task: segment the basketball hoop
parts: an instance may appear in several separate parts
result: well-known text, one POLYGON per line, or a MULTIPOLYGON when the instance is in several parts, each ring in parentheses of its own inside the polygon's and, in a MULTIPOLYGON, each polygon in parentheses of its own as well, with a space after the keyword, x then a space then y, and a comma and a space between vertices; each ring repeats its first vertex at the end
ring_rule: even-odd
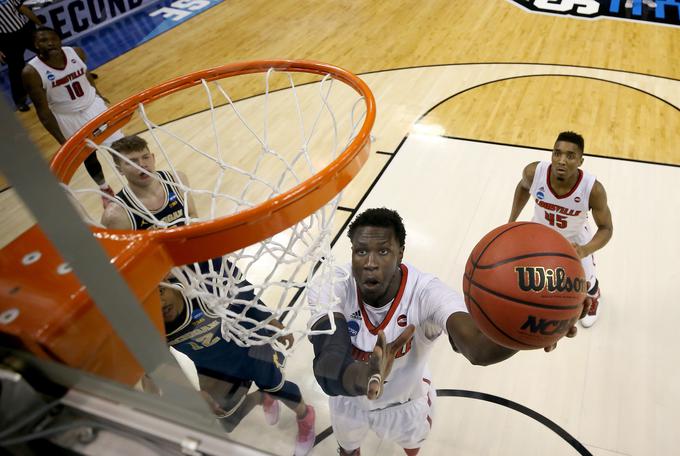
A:
MULTIPOLYGON (((331 283, 334 279, 330 246, 332 223, 342 189, 353 179, 368 158, 371 131, 375 118, 375 102, 369 87, 358 77, 338 67, 311 61, 268 60, 235 63, 186 75, 153 87, 115 105, 87 124, 64 144, 51 163, 53 172, 67 186, 94 146, 118 188, 124 183, 111 157, 126 158, 100 143, 139 114, 147 128, 148 143, 176 177, 178 168, 203 160, 215 166, 215 178, 188 176, 192 186, 179 185, 180 192, 206 201, 198 218, 186 217, 186 225, 146 231, 111 230, 92 225, 92 233, 102 242, 112 261, 161 329, 157 286, 171 271, 189 298, 201 298, 211 310, 222 317, 222 335, 242 345, 270 343, 284 353, 287 349, 276 341, 279 336, 294 333, 311 334, 310 326, 295 329, 291 327, 306 300, 298 296, 316 266, 331 283), (209 110, 198 114, 209 117, 209 131, 195 136, 195 128, 183 134, 175 123, 158 125, 147 117, 147 108, 179 92, 199 86, 207 96, 209 110), (264 73, 265 94, 234 103, 222 85, 237 77, 264 73), (235 151, 248 147, 239 143, 224 150, 223 143, 235 135, 237 120, 250 132, 258 154, 252 168, 229 162, 235 151), (289 154, 278 149, 291 144, 288 139, 277 142, 274 117, 298 126, 300 139, 289 154), (265 322, 250 321, 244 312, 253 307, 273 312, 265 322), (238 277, 244 274, 255 300, 241 302, 238 277), (289 81, 288 90, 270 91, 270 79, 280 77, 289 81), (206 273, 193 264, 221 257, 220 263, 206 273), (257 121, 263 132, 248 119, 248 108, 263 105, 257 121), (294 77, 299 74, 315 75, 317 82, 296 84, 294 77), (275 328, 270 321, 288 314, 287 328, 275 328), (260 172, 266 162, 279 165, 270 177, 260 172), (242 179, 243 183, 238 191, 224 191, 223 186, 242 179), (208 133, 214 133, 213 147, 199 144, 208 133), (234 312, 228 305, 236 301, 246 307, 243 312, 234 312), (317 156, 316 146, 329 144, 330 148, 317 156), (246 331, 236 323, 248 321, 253 327, 246 331), (216 106, 215 98, 221 96, 226 103, 216 106), (286 112, 288 98, 293 108, 286 112), (269 329, 265 337, 258 329, 269 329), (336 90, 333 82, 343 83, 336 90), (338 117, 340 110, 348 115, 338 117)), ((36 226, 3 249, 3 274, 15 274, 11 266, 33 250, 49 256, 33 274, 31 286, 42 299, 75 312, 95 308, 76 279, 60 277, 54 266, 62 263, 58 255, 36 226), (51 289, 43 289, 41 283, 50 283, 51 289)), ((85 369, 85 362, 69 354, 70 347, 93 330, 80 327, 64 332, 65 321, 53 322, 53 329, 30 341, 45 325, 44 309, 35 309, 41 316, 26 326, 4 327, 34 351, 85 369), (67 332, 74 340, 62 340, 67 332)), ((97 188, 71 188, 74 198, 102 196, 97 188)), ((143 210, 140 216, 154 218, 150 211, 143 210)), ((0 290, 3 297, 11 298, 9 290, 0 290)))

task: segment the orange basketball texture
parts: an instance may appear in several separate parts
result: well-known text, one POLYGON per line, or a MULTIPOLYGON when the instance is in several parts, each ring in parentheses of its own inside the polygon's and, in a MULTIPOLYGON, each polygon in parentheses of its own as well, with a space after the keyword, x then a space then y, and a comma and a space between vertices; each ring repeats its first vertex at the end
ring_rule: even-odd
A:
POLYGON ((514 222, 496 228, 483 237, 474 248, 468 259, 463 279, 463 289, 466 305, 472 317, 482 332, 498 344, 514 349, 522 350, 548 347, 565 335, 569 328, 575 324, 581 314, 583 301, 587 291, 585 273, 575 250, 563 236, 549 227, 534 222, 514 222))

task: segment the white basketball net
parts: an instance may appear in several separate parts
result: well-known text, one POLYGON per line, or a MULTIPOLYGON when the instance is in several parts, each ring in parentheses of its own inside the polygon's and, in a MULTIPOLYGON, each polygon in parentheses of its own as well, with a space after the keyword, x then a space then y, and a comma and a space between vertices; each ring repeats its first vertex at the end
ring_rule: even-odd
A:
MULTIPOLYGON (((223 86, 225 81, 202 82, 203 91, 207 97, 209 109, 187 122, 181 119, 165 125, 155 124, 147 114, 147 107, 140 103, 137 112, 146 126, 146 131, 139 135, 145 138, 156 157, 157 169, 167 170, 179 182, 178 171, 186 172, 190 185, 173 183, 187 202, 190 196, 197 202, 198 218, 189 217, 186 204, 182 221, 187 224, 223 217, 257 205, 286 191, 316 174, 342 152, 356 135, 365 117, 365 104, 362 97, 351 88, 327 75, 320 82, 296 86, 293 74, 270 70, 264 76, 265 94, 234 103, 223 86), (270 93, 270 79, 287 78, 288 89, 270 93), (224 105, 217 107, 214 100, 227 100, 224 105)), ((224 256, 221 261, 177 267, 172 270, 173 281, 164 285, 180 289, 194 304, 199 303, 208 314, 221 316, 223 337, 242 346, 270 344, 283 353, 291 350, 279 343, 278 338, 287 334, 302 335, 314 334, 309 325, 309 314, 329 313, 336 300, 325 300, 324 304, 308 303, 304 291, 316 265, 315 279, 332 286, 336 280, 330 247, 334 230, 333 221, 340 199, 339 195, 315 213, 273 237, 224 256), (262 321, 250 317, 251 308, 271 312, 271 316, 262 321), (274 320, 285 321, 285 328, 275 327, 274 320), (309 308, 318 305, 324 308, 309 308)), ((126 180, 115 165, 112 156, 135 166, 140 172, 166 183, 158 174, 147 172, 111 148, 90 143, 97 150, 109 182, 116 192, 126 184, 126 180)), ((103 192, 92 188, 92 180, 81 180, 91 188, 80 188, 72 183, 68 190, 88 209, 89 222, 99 224, 95 214, 103 192)), ((137 199, 137 208, 125 208, 159 228, 167 227, 168 223, 155 217, 154 212, 137 199)), ((110 204, 122 204, 117 200, 110 204)))

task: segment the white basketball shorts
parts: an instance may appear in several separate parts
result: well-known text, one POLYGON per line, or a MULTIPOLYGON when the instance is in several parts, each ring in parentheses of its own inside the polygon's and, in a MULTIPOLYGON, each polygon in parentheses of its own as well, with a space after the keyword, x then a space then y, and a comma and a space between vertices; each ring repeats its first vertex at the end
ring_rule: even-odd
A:
POLYGON ((359 448, 368 431, 372 430, 382 439, 392 441, 404 449, 419 448, 427 437, 431 427, 434 403, 436 392, 432 385, 424 383, 424 392, 423 396, 411 400, 405 403, 387 407, 383 409, 368 411, 357 406, 356 398, 341 396, 329 397, 329 404, 332 428, 336 439, 341 447, 348 451, 352 451, 359 448))
MULTIPOLYGON (((61 131, 65 138, 67 139, 74 135, 81 127, 107 109, 106 105, 101 97, 96 96, 92 104, 87 108, 83 110, 70 113, 63 113, 53 112, 61 131)), ((109 146, 115 141, 123 137, 122 132, 117 131, 104 141, 103 144, 109 146)))

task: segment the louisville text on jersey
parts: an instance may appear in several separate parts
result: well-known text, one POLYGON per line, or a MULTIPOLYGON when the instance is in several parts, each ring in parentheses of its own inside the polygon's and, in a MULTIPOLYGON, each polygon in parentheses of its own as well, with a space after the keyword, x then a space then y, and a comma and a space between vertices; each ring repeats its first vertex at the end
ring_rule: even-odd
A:
POLYGON ((55 87, 63 85, 67 83, 72 80, 76 79, 84 75, 86 70, 84 69, 86 68, 80 68, 80 69, 65 76, 59 79, 52 81, 52 87, 55 87))
POLYGON ((580 215, 582 211, 567 208, 554 204, 545 202, 539 199, 535 199, 536 204, 541 207, 547 210, 570 216, 576 216, 580 215))

